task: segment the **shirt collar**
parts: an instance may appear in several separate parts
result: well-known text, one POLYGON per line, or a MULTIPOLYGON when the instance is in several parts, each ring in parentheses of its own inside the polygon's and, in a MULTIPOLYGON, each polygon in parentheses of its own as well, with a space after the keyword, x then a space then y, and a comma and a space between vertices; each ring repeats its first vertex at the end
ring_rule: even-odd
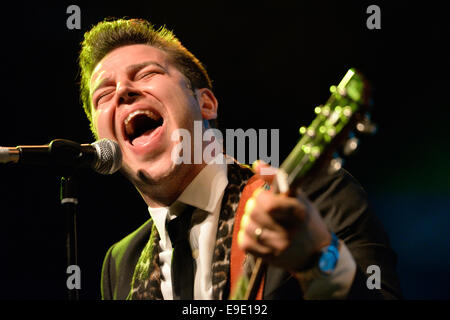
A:
POLYGON ((168 207, 158 207, 156 208, 148 207, 149 212, 156 226, 164 246, 165 246, 167 239, 167 233, 165 228, 166 220, 170 219, 170 216, 178 213, 179 202, 198 208, 211 213, 217 206, 228 183, 227 172, 227 165, 225 160, 218 163, 212 162, 205 166, 197 175, 185 189, 174 203, 168 207))
POLYGON ((216 207, 228 182, 227 175, 227 166, 225 162, 220 163, 211 163, 204 167, 200 172, 184 190, 177 200, 181 202, 208 212, 212 212, 216 207))

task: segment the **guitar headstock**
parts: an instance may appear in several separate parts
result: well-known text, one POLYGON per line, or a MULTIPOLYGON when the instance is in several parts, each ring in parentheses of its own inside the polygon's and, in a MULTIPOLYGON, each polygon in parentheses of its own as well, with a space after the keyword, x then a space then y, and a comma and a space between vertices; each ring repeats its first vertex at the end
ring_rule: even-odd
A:
POLYGON ((314 110, 317 116, 308 127, 301 127, 300 132, 302 136, 299 142, 280 167, 285 174, 286 181, 289 186, 293 187, 305 176, 324 166, 329 165, 330 170, 339 170, 342 164, 341 158, 332 157, 340 147, 345 155, 352 153, 358 146, 358 140, 352 131, 355 129, 361 132, 371 133, 375 132, 375 126, 371 124, 368 115, 370 87, 362 75, 354 69, 350 69, 338 85, 330 88, 331 95, 325 104, 317 106, 314 110))

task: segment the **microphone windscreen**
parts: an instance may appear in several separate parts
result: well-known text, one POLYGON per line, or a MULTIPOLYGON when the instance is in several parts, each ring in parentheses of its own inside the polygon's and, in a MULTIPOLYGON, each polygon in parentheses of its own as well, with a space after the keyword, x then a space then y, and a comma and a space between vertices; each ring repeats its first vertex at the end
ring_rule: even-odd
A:
POLYGON ((122 154, 119 145, 115 141, 108 139, 101 139, 91 144, 96 149, 97 153, 97 160, 94 165, 93 168, 95 171, 101 174, 113 174, 121 168, 122 162, 122 154))

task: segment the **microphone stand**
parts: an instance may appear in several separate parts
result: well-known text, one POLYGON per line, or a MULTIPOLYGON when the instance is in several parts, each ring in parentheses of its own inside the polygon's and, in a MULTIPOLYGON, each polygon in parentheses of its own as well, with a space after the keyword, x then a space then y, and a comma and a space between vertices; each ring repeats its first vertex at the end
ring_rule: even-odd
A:
POLYGON ((77 162, 82 153, 79 144, 70 140, 56 139, 49 144, 49 155, 53 160, 58 172, 61 177, 60 184, 60 201, 62 209, 66 219, 66 250, 67 266, 66 273, 74 272, 75 273, 66 280, 66 284, 68 291, 68 300, 79 300, 79 295, 80 287, 75 286, 81 281, 80 276, 80 270, 78 264, 77 222, 78 192, 78 182, 76 176, 76 172, 79 167, 77 162), (74 287, 69 280, 74 278, 76 282, 74 287))
MULTIPOLYGON (((66 175, 61 177, 60 186, 60 197, 62 209, 66 217, 66 251, 68 268, 71 266, 76 266, 75 272, 79 272, 78 265, 78 255, 77 232, 77 214, 78 198, 77 189, 78 185, 77 180, 73 175, 66 175)), ((79 300, 79 289, 75 288, 70 288, 67 281, 68 295, 68 300, 79 300)))

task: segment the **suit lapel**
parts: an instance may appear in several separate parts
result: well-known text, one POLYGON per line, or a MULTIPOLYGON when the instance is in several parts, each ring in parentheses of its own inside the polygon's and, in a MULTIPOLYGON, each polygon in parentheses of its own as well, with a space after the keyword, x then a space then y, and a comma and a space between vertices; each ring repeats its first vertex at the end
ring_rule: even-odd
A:
POLYGON ((162 274, 160 269, 159 254, 161 250, 159 244, 160 238, 155 224, 152 222, 150 238, 143 250, 139 258, 133 275, 130 292, 127 298, 129 300, 162 300, 163 298, 160 286, 161 286, 161 278, 162 274))

